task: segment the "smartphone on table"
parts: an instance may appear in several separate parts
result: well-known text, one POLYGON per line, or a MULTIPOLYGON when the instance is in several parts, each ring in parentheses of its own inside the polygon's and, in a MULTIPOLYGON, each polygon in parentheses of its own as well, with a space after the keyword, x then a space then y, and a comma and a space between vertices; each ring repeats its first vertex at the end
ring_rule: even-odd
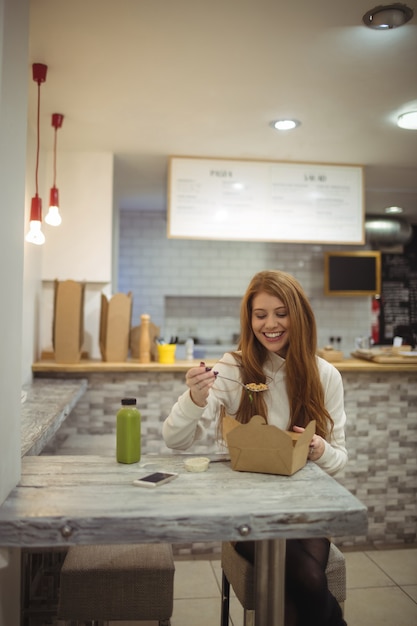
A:
POLYGON ((151 488, 162 485, 175 479, 178 475, 177 473, 167 472, 155 472, 134 480, 133 483, 136 486, 151 488))

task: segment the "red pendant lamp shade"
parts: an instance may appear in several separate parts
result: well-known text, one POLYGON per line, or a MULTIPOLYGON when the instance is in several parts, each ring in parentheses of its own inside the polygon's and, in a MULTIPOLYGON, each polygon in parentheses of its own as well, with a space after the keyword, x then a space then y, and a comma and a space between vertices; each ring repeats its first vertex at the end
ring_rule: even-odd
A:
POLYGON ((55 186, 51 188, 50 193, 50 207, 53 206, 59 207, 59 191, 55 186))
POLYGON ((54 128, 54 169, 53 186, 50 191, 49 211, 45 219, 48 224, 53 226, 57 226, 61 224, 61 217, 59 213, 59 191, 56 185, 56 164, 57 130, 62 126, 64 115, 55 112, 52 116, 52 125, 54 128))
POLYGON ((30 221, 37 221, 41 222, 42 220, 42 201, 40 197, 36 193, 35 197, 32 198, 31 202, 30 221))
POLYGON ((47 66, 39 63, 34 63, 32 66, 33 80, 37 82, 38 88, 37 119, 37 142, 36 159, 35 178, 36 192, 31 202, 30 219, 30 229, 26 237, 26 241, 39 245, 41 245, 46 241, 41 229, 42 215, 42 201, 38 194, 38 180, 39 158, 40 130, 40 85, 46 80, 47 66))

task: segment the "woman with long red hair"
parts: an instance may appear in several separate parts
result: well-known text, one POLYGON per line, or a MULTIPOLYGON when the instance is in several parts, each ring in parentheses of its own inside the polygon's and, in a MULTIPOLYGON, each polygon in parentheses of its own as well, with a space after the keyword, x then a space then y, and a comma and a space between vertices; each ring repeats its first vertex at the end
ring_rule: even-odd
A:
MULTIPOLYGON (((226 414, 246 424, 253 415, 263 415, 270 424, 286 430, 301 432, 311 420, 316 420, 316 431, 310 443, 309 458, 330 474, 334 474, 345 466, 347 459, 344 428, 346 420, 341 375, 334 366, 317 356, 317 337, 315 317, 307 297, 298 281, 291 275, 281 271, 272 270, 258 272, 252 279, 242 300, 240 319, 240 339, 237 351, 228 353, 211 369, 203 366, 191 368, 186 375, 187 390, 180 397, 163 425, 163 437, 169 448, 186 449, 203 436, 208 420, 215 420, 220 437, 222 417, 226 414), (267 391, 249 393, 234 381, 246 384, 267 385, 267 391)), ((326 537, 298 540, 288 540, 286 554, 286 626, 345 626, 340 607, 328 589, 325 572, 330 544, 326 537)), ((254 547, 252 542, 238 542, 235 547, 246 559, 254 560, 254 547)))

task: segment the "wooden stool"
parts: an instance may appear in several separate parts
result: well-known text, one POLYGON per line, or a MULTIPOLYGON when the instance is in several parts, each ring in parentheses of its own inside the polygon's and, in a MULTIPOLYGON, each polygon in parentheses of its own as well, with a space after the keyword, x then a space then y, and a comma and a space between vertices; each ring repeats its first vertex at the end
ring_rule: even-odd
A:
POLYGON ((175 569, 171 544, 124 544, 122 545, 104 545, 74 546, 70 547, 61 570, 58 615, 59 620, 75 622, 91 622, 95 624, 113 620, 157 620, 160 626, 169 626, 173 608, 173 582, 175 569))
MULTIPOLYGON (((221 556, 222 576, 222 593, 221 626, 228 626, 229 618, 230 584, 244 609, 244 626, 253 626, 254 622, 255 595, 254 568, 250 562, 238 553, 230 542, 223 542, 221 556)), ((337 547, 331 542, 328 562, 326 572, 329 589, 339 603, 343 611, 346 594, 346 577, 345 558, 337 547)))

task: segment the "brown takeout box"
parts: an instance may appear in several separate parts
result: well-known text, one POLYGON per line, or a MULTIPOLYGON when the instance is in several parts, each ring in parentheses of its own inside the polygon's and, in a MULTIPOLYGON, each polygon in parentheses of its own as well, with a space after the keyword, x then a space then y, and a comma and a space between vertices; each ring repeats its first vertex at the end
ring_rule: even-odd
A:
POLYGON ((223 437, 227 443, 231 460, 232 470, 285 475, 291 475, 298 471, 306 464, 309 450, 309 444, 315 432, 315 420, 310 422, 303 433, 298 433, 282 430, 275 426, 268 425, 264 417, 257 415, 252 418, 248 424, 242 424, 228 415, 224 417, 222 427, 223 437))
POLYGON ((101 295, 100 328, 99 333, 99 342, 101 355, 103 361, 112 362, 123 362, 127 360, 129 349, 129 341, 131 326, 132 300, 132 295, 130 291, 128 294, 119 293, 115 294, 108 300, 104 294, 101 295))
POLYGON ((54 310, 52 334, 52 339, 54 351, 54 358, 57 363, 78 363, 81 358, 84 339, 84 298, 85 284, 70 280, 60 281, 55 279, 54 286, 54 310))

